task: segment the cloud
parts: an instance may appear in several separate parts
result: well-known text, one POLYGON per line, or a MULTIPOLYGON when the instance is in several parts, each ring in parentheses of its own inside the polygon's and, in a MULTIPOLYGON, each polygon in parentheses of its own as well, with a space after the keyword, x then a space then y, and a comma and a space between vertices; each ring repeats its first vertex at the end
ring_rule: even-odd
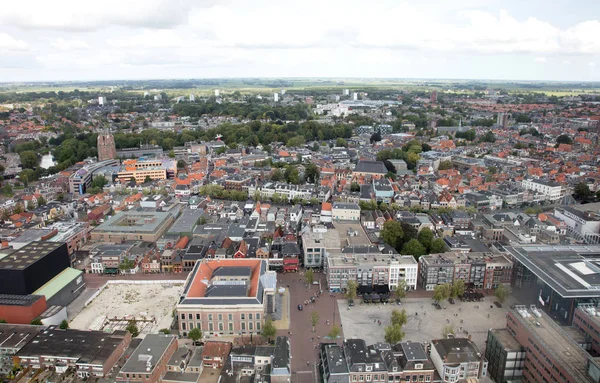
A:
POLYGON ((187 16, 190 9, 191 0, 104 0, 93 4, 87 1, 75 0, 58 0, 54 1, 34 0, 21 0, 11 3, 11 7, 3 7, 0 17, 0 24, 15 26, 29 29, 33 28, 62 30, 67 31, 88 31, 104 29, 110 26, 118 26, 156 28, 165 28, 187 23, 187 16))
POLYGON ((77 40, 73 39, 67 40, 63 38, 59 38, 50 45, 55 49, 63 51, 72 51, 81 50, 85 49, 89 47, 87 43, 81 40, 77 40))
POLYGON ((0 51, 24 51, 28 49, 28 44, 22 40, 18 40, 9 35, 10 34, 0 32, 0 51))
POLYGON ((535 62, 540 63, 545 63, 547 62, 547 58, 545 57, 536 57, 535 60, 535 62))
POLYGON ((183 40, 179 34, 171 30, 146 30, 141 33, 130 37, 122 38, 113 38, 106 41, 108 45, 115 47, 128 49, 161 48, 179 48, 185 45, 183 40))

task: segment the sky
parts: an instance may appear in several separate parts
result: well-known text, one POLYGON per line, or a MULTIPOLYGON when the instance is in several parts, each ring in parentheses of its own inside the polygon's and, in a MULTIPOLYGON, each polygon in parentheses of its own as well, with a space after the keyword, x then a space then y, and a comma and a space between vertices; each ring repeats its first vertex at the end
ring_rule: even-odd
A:
POLYGON ((600 81, 600 0, 453 0, 449 1, 357 0, 100 0, 20 0, 12 2, 0 12, 0 82, 257 77, 426 78, 571 81, 600 81))

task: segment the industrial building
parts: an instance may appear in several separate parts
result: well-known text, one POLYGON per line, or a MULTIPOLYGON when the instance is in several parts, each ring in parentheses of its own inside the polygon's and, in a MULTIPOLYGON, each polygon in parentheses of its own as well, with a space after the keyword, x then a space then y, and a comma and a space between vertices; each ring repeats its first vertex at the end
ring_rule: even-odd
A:
POLYGON ((2 323, 0 326, 0 375, 7 375, 14 367, 13 356, 32 340, 44 328, 40 326, 6 324, 2 323))

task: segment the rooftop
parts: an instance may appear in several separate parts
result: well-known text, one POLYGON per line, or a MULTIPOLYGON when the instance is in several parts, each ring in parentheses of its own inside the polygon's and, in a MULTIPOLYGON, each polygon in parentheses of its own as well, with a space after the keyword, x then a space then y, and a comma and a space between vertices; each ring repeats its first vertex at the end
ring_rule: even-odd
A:
POLYGON ((122 373, 146 373, 149 367, 151 372, 163 357, 166 351, 172 343, 177 341, 175 336, 163 334, 147 334, 140 344, 129 358, 120 371, 122 373))
POLYGON ((168 212, 152 212, 146 211, 142 212, 134 211, 128 211, 126 212, 120 212, 115 215, 94 229, 94 231, 99 232, 138 233, 155 233, 168 219, 172 218, 172 214, 168 212))
POLYGON ((82 275, 84 271, 71 268, 66 268, 32 294, 36 295, 42 295, 46 297, 47 301, 71 282, 82 275))
POLYGON ((349 373, 349 369, 343 354, 341 347, 334 343, 321 343, 321 349, 327 359, 327 363, 329 367, 329 371, 331 375, 338 374, 345 374, 349 373))
POLYGON ((44 327, 29 325, 0 324, 0 346, 5 349, 10 348, 19 349, 23 347, 41 331, 44 327))
POLYGON ((459 364, 474 361, 479 361, 481 357, 481 353, 475 344, 467 338, 451 338, 447 339, 439 339, 431 341, 442 359, 444 359, 444 363, 451 364, 459 364))
POLYGON ((0 269, 25 269, 55 250, 66 244, 62 243, 50 242, 42 241, 34 241, 19 249, 14 251, 0 260, 0 269))

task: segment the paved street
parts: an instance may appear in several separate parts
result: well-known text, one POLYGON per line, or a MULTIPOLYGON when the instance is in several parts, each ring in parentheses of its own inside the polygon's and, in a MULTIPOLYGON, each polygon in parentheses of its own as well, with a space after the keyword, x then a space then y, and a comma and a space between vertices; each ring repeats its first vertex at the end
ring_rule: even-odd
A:
MULTIPOLYGON (((340 325, 340 318, 335 301, 342 297, 339 293, 335 299, 326 291, 312 303, 304 305, 305 301, 318 292, 319 286, 313 284, 308 292, 303 277, 303 273, 297 273, 278 274, 278 284, 285 287, 290 286, 290 296, 291 316, 290 335, 292 362, 292 383, 316 382, 315 369, 319 367, 314 365, 318 362, 318 350, 314 347, 322 341, 331 341, 325 339, 334 323, 340 325), (319 313, 319 321, 313 334, 310 319, 312 311, 319 313), (304 306, 303 312, 297 309, 298 303, 304 306)), ((325 275, 321 273, 315 273, 315 280, 320 281, 325 289, 325 275)), ((278 335, 288 335, 286 331, 280 331, 278 335)), ((342 336, 337 341, 341 345, 342 336)))

